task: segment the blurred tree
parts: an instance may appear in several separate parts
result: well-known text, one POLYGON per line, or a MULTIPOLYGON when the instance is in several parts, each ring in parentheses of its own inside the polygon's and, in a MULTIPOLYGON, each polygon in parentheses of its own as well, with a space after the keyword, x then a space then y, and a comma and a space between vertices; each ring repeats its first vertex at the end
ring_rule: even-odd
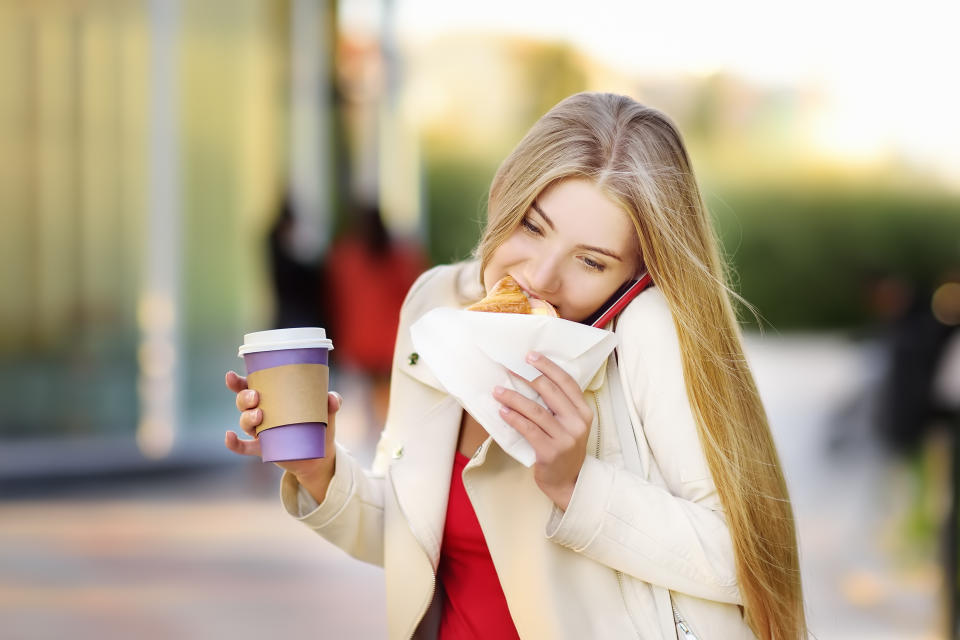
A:
MULTIPOLYGON (((733 264, 738 280, 735 284, 746 299, 759 308, 765 319, 777 329, 807 329, 863 326, 872 322, 863 279, 872 272, 896 273, 921 286, 932 287, 939 275, 960 263, 960 200, 956 196, 874 190, 848 190, 800 185, 793 188, 721 189, 707 197, 717 224, 721 240, 733 264)), ((751 315, 743 313, 743 320, 752 321, 751 315)))
POLYGON ((524 101, 523 130, 517 133, 520 135, 541 116, 562 100, 572 94, 585 90, 587 83, 587 74, 579 53, 570 46, 562 43, 550 43, 548 44, 521 44, 516 47, 515 57, 522 69, 523 83, 531 89, 517 97, 524 101))
POLYGON ((427 175, 426 203, 428 214, 429 257, 434 264, 451 262, 468 257, 478 240, 486 216, 486 200, 490 184, 497 166, 495 161, 469 157, 438 154, 430 158, 425 168, 427 175))
POLYGON ((439 43, 428 63, 432 77, 443 80, 443 108, 438 108, 437 115, 425 126, 426 196, 429 254, 432 262, 447 262, 467 257, 477 241, 485 219, 486 199, 491 180, 499 164, 534 122, 563 98, 587 88, 587 66, 575 49, 563 43, 546 43, 517 38, 484 38, 466 37, 439 43), (464 64, 475 64, 474 73, 463 74, 464 64))

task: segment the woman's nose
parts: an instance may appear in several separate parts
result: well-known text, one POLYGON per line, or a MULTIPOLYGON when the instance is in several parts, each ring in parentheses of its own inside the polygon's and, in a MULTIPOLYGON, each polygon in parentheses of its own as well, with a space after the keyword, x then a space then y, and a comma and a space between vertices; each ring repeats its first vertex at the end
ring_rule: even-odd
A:
POLYGON ((547 294, 555 292, 558 288, 559 284, 559 270, 557 260, 548 257, 544 257, 531 263, 527 282, 535 294, 547 294))

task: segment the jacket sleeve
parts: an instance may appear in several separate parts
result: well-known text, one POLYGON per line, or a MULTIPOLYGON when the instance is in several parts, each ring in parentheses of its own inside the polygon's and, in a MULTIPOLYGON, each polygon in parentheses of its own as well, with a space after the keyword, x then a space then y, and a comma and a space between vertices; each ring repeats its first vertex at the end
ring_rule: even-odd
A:
POLYGON ((631 414, 642 423, 632 425, 638 442, 647 441, 659 471, 645 478, 618 465, 587 456, 566 513, 555 507, 545 530, 549 539, 635 578, 705 599, 742 605, 737 585, 734 552, 722 505, 704 456, 685 388, 679 346, 670 311, 658 290, 653 289, 637 298, 622 314, 617 331, 621 338, 619 364, 628 385, 624 385, 631 414))
MULTIPOLYGON (((379 442, 371 470, 364 470, 348 451, 337 443, 335 472, 322 503, 318 503, 299 483, 293 473, 285 472, 282 477, 280 493, 283 506, 289 514, 355 558, 383 567, 384 543, 384 505, 385 477, 390 459, 385 431, 379 442)), ((434 268, 420 276, 408 293, 401 310, 399 331, 406 331, 411 319, 410 308, 418 306, 413 299, 438 270, 434 268)), ((397 353, 395 348, 392 374, 396 374, 398 359, 405 355, 397 353)))
POLYGON ((383 567, 383 503, 384 478, 363 470, 349 452, 337 444, 335 472, 322 503, 318 503, 299 483, 293 473, 285 472, 281 480, 281 500, 287 512, 323 537, 359 560, 383 567))

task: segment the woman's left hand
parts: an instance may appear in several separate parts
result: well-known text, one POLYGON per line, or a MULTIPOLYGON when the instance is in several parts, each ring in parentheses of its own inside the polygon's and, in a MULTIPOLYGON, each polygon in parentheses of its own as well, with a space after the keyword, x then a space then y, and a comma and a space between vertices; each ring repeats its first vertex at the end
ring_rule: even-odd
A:
POLYGON ((593 411, 583 399, 582 392, 574 379, 555 363, 544 356, 531 351, 526 360, 543 374, 528 384, 542 397, 548 409, 512 390, 496 387, 493 396, 503 405, 500 410, 501 417, 530 443, 536 453, 536 461, 533 467, 535 481, 542 491, 561 509, 566 510, 585 457, 587 441, 593 418, 593 411))

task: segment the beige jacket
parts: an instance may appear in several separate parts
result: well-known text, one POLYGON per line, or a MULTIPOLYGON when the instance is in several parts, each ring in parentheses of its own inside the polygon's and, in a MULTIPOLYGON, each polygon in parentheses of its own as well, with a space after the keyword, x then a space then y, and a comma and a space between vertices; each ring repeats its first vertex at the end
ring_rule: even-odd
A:
MULTIPOLYGON (((616 328, 621 376, 630 383, 632 409, 643 425, 637 439, 658 464, 663 475, 625 471, 604 369, 590 384, 584 398, 600 412, 589 435, 588 454, 566 513, 560 510, 537 488, 530 470, 512 459, 488 438, 463 472, 464 484, 481 525, 513 619, 521 638, 676 638, 669 598, 656 598, 652 583, 672 590, 675 603, 701 640, 753 638, 741 618, 732 546, 717 493, 701 449, 684 388, 679 349, 671 315, 660 291, 653 286, 635 299, 621 315, 616 328)), ((393 367, 389 412, 371 472, 362 469, 347 451, 338 446, 336 470, 323 503, 318 505, 289 473, 282 478, 281 496, 287 512, 356 558, 385 567, 389 638, 433 637, 438 620, 439 598, 436 577, 452 465, 463 410, 412 352, 409 325, 433 307, 463 307, 483 296, 477 262, 432 268, 413 285, 402 310, 393 367)))

